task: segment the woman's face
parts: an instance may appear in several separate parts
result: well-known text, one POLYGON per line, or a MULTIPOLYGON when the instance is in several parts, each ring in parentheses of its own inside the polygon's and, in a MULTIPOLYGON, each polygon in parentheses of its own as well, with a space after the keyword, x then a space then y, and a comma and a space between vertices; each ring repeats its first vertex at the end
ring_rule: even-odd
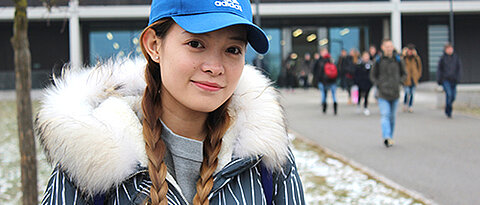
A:
POLYGON ((165 38, 160 40, 160 46, 158 46, 158 61, 160 65, 162 84, 162 95, 163 101, 168 100, 193 111, 202 112, 209 112, 213 111, 219 107, 232 95, 235 90, 243 69, 245 61, 246 43, 246 31, 244 26, 233 26, 203 34, 193 34, 186 31, 175 23, 169 30, 165 38))
POLYGON ((370 59, 370 55, 367 53, 363 53, 362 57, 362 61, 364 62, 368 62, 370 59))
POLYGON ((414 55, 413 54, 413 50, 412 49, 408 49, 407 51, 407 55, 410 56, 414 55))

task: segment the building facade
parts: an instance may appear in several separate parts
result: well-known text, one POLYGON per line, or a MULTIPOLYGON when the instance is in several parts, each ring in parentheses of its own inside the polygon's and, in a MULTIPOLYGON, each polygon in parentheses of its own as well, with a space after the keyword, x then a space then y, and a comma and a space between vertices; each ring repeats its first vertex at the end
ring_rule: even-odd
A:
MULTIPOLYGON (((362 51, 374 44, 378 48, 382 38, 391 38, 397 50, 410 43, 414 43, 423 62, 423 72, 422 81, 435 81, 438 58, 442 55, 444 44, 449 40, 449 17, 450 5, 449 1, 441 1, 393 0, 389 1, 375 0, 358 1, 354 0, 262 0, 258 10, 261 15, 261 25, 269 36, 271 48, 268 54, 261 57, 267 70, 273 79, 277 79, 280 73, 283 61, 289 53, 294 52, 301 58, 305 52, 318 52, 321 47, 327 47, 336 60, 342 48, 349 50, 353 48, 362 51)), ((32 56, 32 88, 41 88, 48 83, 52 72, 60 72, 64 64, 68 62, 71 66, 92 65, 114 56, 133 56, 142 55, 139 46, 139 35, 148 22, 150 0, 56 0, 56 6, 47 11, 39 0, 29 0, 29 37, 32 56)), ((459 55, 463 64, 462 83, 480 83, 480 58, 476 57, 476 51, 480 49, 480 0, 473 0, 458 1, 453 1, 455 50, 459 55)), ((1 1, 0 9, 0 89, 14 89, 14 79, 13 50, 9 40, 13 34, 13 23, 14 9, 12 1, 1 1)), ((252 63, 258 56, 250 49, 247 53, 247 62, 252 63)), ((254 14, 256 9, 253 3, 254 14)))

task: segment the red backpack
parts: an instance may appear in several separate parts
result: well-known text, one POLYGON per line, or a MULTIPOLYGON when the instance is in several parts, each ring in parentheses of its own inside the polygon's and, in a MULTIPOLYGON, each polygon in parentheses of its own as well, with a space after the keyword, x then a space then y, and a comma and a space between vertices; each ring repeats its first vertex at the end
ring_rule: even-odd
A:
POLYGON ((338 71, 336 66, 332 63, 330 62, 326 62, 324 66, 324 72, 328 79, 336 79, 338 75, 338 71))

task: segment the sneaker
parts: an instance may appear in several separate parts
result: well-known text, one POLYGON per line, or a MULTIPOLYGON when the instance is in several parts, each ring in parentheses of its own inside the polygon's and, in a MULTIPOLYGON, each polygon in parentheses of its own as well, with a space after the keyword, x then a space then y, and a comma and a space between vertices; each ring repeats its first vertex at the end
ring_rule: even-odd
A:
POLYGON ((413 113, 413 108, 411 107, 409 107, 408 110, 409 113, 413 113))
POLYGON ((402 109, 403 112, 407 112, 407 110, 408 110, 406 105, 404 105, 402 109))
POLYGON ((369 116, 370 114, 370 113, 369 109, 365 108, 363 112, 365 116, 369 116))
POLYGON ((393 139, 386 139, 385 138, 384 143, 387 148, 393 146, 394 142, 393 139))

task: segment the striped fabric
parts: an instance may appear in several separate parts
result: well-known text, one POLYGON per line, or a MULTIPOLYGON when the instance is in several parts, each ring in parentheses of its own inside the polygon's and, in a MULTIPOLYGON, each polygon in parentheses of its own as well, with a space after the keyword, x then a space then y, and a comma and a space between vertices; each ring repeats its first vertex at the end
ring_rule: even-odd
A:
MULTIPOLYGON (((266 205, 266 198, 263 191, 259 166, 262 157, 257 158, 250 158, 233 160, 214 176, 214 184, 211 192, 209 196, 210 204, 215 205, 230 205, 241 204, 243 205, 250 204, 266 205)), ((305 205, 302 184, 298 173, 292 153, 290 151, 288 162, 283 167, 280 172, 273 173, 273 205, 305 205)), ((53 172, 49 181, 42 201, 42 205, 72 205, 76 204, 80 205, 93 204, 93 198, 82 195, 80 189, 73 184, 71 179, 62 171, 57 167, 53 172)), ((123 183, 111 189, 106 195, 106 204, 110 205, 131 204, 142 204, 149 194, 151 183, 147 171, 144 167, 123 182, 123 183)), ((169 189, 167 194, 168 204, 175 205, 185 205, 189 204, 175 187, 169 182, 169 189)))

